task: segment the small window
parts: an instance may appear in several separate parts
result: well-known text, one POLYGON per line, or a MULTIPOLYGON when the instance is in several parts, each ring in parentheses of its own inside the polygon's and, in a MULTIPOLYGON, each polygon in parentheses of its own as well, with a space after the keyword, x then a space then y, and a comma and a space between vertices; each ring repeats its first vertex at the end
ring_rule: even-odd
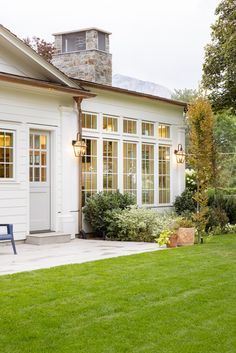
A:
POLYGON ((105 37, 105 33, 99 32, 98 33, 98 49, 102 51, 105 51, 106 50, 105 39, 106 39, 105 37))
POLYGON ((86 50, 86 32, 81 32, 79 33, 74 33, 70 34, 62 35, 62 52, 71 52, 75 51, 86 50))
POLYGON ((83 113, 82 116, 82 128, 91 129, 97 129, 97 115, 95 114, 87 113, 83 113))
POLYGON ((114 117, 107 116, 103 116, 103 130, 107 132, 117 132, 118 130, 118 119, 114 117))
POLYGON ((137 122, 133 120, 129 119, 124 119, 123 122, 123 132, 125 133, 132 134, 136 134, 137 128, 137 122))
POLYGON ((7 179, 12 179, 14 176, 14 133, 12 132, 4 131, 0 130, 0 178, 7 179))
POLYGON ((159 138, 170 138, 170 126, 168 125, 163 124, 159 124, 158 129, 158 134, 159 138))
POLYGON ((145 136, 154 136, 154 124, 152 123, 146 122, 142 122, 142 135, 145 136))

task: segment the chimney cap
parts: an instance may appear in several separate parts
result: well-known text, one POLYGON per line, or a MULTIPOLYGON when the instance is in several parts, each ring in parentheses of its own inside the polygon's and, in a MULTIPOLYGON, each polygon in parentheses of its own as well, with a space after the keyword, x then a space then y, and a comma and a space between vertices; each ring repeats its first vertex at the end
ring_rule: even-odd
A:
POLYGON ((82 32, 94 30, 110 35, 113 33, 97 28, 98 27, 87 27, 89 28, 85 28, 76 30, 68 31, 53 33, 52 35, 54 36, 66 34, 70 34, 82 32))

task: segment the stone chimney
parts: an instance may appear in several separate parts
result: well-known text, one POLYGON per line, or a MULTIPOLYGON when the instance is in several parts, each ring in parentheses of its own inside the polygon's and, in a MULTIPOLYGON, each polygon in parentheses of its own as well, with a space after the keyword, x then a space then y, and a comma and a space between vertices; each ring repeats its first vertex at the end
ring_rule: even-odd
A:
POLYGON ((95 28, 89 28, 81 30, 68 32, 63 32, 54 34, 55 38, 55 52, 53 56, 52 63, 54 65, 63 72, 70 77, 94 82, 103 84, 112 85, 112 56, 109 52, 109 36, 111 33, 95 28))

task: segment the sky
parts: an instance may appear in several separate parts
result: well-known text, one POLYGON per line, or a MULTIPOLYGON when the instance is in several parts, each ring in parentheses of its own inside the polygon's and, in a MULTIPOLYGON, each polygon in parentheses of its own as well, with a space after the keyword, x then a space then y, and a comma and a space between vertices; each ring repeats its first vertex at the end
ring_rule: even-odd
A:
POLYGON ((210 27, 215 21, 214 11, 220 1, 216 0, 91 0, 68 0, 64 1, 46 0, 35 1, 23 0, 1 0, 0 23, 21 38, 37 36, 48 41, 53 41, 52 33, 74 30, 89 27, 97 27, 112 32, 110 39, 110 48, 113 55, 113 75, 117 73, 160 84, 172 89, 197 88, 200 83, 204 58, 204 46, 210 42, 210 27))

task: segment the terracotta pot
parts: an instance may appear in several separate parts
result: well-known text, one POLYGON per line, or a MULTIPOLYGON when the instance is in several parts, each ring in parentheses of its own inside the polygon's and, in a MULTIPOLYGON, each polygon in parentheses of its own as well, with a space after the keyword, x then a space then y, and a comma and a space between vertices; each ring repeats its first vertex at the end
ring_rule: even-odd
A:
POLYGON ((169 239, 169 243, 168 241, 167 246, 169 248, 173 248, 177 247, 177 240, 178 238, 177 234, 172 235, 169 239))
POLYGON ((178 235, 177 244, 179 246, 186 246, 193 245, 194 243, 195 228, 179 228, 177 231, 177 237, 178 235))

